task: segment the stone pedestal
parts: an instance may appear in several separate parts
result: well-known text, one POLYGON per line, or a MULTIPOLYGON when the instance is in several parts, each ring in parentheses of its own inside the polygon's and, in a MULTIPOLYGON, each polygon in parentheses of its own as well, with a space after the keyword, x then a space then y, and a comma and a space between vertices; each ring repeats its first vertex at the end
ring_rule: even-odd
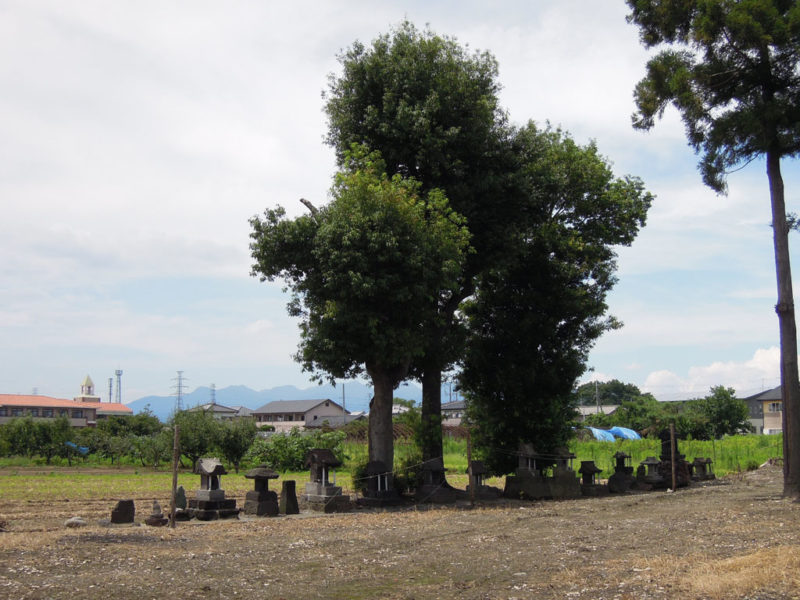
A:
POLYGON ((517 469, 515 475, 507 477, 503 495, 508 498, 529 500, 552 499, 552 491, 548 480, 544 477, 540 475, 538 471, 533 471, 526 469, 517 469))
POLYGON ((191 516, 200 520, 206 521, 229 518, 238 518, 240 509, 236 507, 236 499, 226 499, 219 501, 208 501, 196 499, 189 499, 189 506, 187 510, 191 516))
POLYGON ((245 514, 257 516, 277 516, 279 512, 279 508, 277 494, 273 491, 262 492, 256 491, 248 491, 245 498, 245 502, 243 511, 245 514))

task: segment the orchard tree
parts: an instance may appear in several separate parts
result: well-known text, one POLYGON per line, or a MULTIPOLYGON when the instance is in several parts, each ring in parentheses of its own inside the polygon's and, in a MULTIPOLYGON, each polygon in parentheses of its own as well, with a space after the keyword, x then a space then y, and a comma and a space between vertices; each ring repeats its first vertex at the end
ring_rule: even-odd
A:
POLYGON ((701 412, 707 421, 707 428, 711 439, 719 439, 726 435, 734 435, 740 433, 751 433, 754 429, 749 419, 749 413, 746 403, 736 398, 735 389, 721 386, 711 387, 709 395, 699 402, 701 412))
POLYGON ((616 281, 616 246, 630 246, 645 221, 652 198, 637 178, 616 178, 593 144, 579 146, 562 130, 543 129, 530 124, 515 133, 515 152, 520 161, 516 173, 516 193, 525 199, 527 209, 507 232, 509 248, 505 258, 478 276, 475 295, 466 305, 470 334, 460 380, 472 421, 477 424, 476 445, 494 472, 508 472, 513 466, 513 455, 520 442, 532 442, 542 451, 550 452, 567 441, 574 415, 573 383, 584 372, 588 352, 600 334, 621 324, 607 314, 606 296, 616 281))
POLYGON ((218 444, 224 459, 234 466, 236 473, 238 473, 242 459, 245 455, 256 438, 257 432, 257 427, 253 418, 239 418, 223 424, 221 430, 218 444))
POLYGON ((282 208, 267 210, 263 218, 251 219, 253 274, 267 280, 283 277, 294 294, 288 308, 291 315, 301 317, 301 342, 296 359, 317 378, 350 378, 366 372, 375 388, 369 414, 369 458, 393 466, 392 391, 407 377, 412 361, 424 355, 428 329, 440 327, 440 315, 436 312, 437 300, 454 287, 469 247, 469 236, 461 217, 450 209, 445 195, 437 189, 422 193, 418 181, 398 175, 388 176, 380 155, 356 144, 344 158, 344 169, 335 177, 330 204, 318 209, 307 203, 312 213, 288 221, 282 208))
POLYGON ((642 395, 641 391, 636 385, 622 382, 616 379, 604 382, 593 381, 580 385, 574 392, 574 397, 577 404, 581 406, 594 406, 597 402, 601 405, 620 405, 624 400, 637 397, 642 395))
POLYGON ((210 411, 200 409, 198 410, 185 410, 176 412, 172 418, 172 425, 179 425, 179 441, 180 453, 188 457, 193 467, 199 459, 206 455, 218 445, 221 426, 219 422, 210 411))
POLYGON ((633 122, 635 128, 650 130, 669 104, 678 108, 684 123, 689 143, 700 156, 699 166, 704 182, 718 193, 726 193, 726 176, 733 168, 750 162, 759 157, 765 157, 772 212, 772 223, 778 291, 776 309, 780 329, 784 448, 784 494, 800 498, 800 390, 796 328, 788 244, 789 220, 786 212, 781 165, 782 159, 796 157, 800 149, 800 4, 796 0, 626 0, 632 12, 627 19, 640 27, 641 40, 646 47, 659 47, 659 52, 647 63, 647 75, 635 87, 637 110, 633 122))
POLYGON ((357 42, 339 56, 342 73, 330 76, 325 108, 329 123, 327 142, 334 148, 341 167, 352 144, 357 142, 381 153, 390 177, 397 174, 418 180, 422 196, 434 189, 443 189, 453 210, 467 219, 473 250, 457 277, 448 277, 439 290, 428 295, 417 308, 436 311, 439 317, 427 326, 423 352, 415 352, 412 375, 422 382, 422 455, 426 459, 442 456, 441 407, 442 372, 449 370, 463 352, 464 334, 457 312, 461 302, 474 292, 474 276, 504 252, 507 225, 519 216, 507 191, 508 154, 506 118, 498 103, 497 62, 488 52, 471 52, 453 39, 417 29, 406 20, 389 34, 380 36, 367 46, 357 42))

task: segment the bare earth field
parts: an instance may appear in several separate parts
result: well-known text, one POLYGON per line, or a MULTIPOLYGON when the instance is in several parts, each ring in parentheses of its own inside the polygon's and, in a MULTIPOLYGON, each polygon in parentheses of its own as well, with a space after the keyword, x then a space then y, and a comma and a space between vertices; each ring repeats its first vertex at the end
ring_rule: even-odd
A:
MULTIPOLYGON (((777 467, 766 467, 748 474, 671 493, 663 492, 555 502, 507 502, 469 506, 403 509, 392 512, 357 511, 339 515, 302 514, 298 516, 203 523, 179 523, 175 530, 142 526, 101 526, 97 521, 108 518, 116 499, 110 490, 108 498, 86 501, 10 501, 2 498, 3 478, 0 474, 0 516, 5 532, 0 532, 0 598, 136 598, 247 598, 540 599, 740 598, 757 599, 800 598, 800 505, 781 498, 781 473, 777 467), (80 529, 65 529, 64 520, 79 514, 90 524, 80 529)), ((137 522, 149 513, 151 497, 136 497, 137 522)))

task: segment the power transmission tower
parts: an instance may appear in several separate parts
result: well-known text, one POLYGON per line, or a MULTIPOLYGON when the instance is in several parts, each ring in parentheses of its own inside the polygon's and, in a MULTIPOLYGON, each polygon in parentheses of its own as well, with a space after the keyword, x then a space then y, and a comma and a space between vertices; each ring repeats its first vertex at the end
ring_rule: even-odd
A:
POLYGON ((183 375, 183 371, 178 370, 177 373, 177 377, 172 380, 176 383, 173 389, 175 390, 174 394, 176 397, 175 408, 175 412, 183 410, 183 396, 185 389, 185 384, 187 380, 183 375))

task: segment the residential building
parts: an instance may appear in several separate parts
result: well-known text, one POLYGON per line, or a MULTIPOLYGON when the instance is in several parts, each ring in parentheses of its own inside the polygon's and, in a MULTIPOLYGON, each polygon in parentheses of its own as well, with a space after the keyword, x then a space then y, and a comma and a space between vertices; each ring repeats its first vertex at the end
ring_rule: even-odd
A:
POLYGON ((465 410, 465 401, 461 400, 457 400, 441 404, 442 424, 448 426, 459 426, 466 415, 465 410))
POLYGON ((273 426, 276 431, 289 431, 294 427, 302 428, 318 421, 322 423, 326 418, 339 417, 349 414, 337 403, 329 399, 314 399, 312 400, 304 400, 288 401, 284 400, 272 401, 253 411, 257 426, 262 427, 269 425, 273 426))
POLYGON ((754 426, 757 433, 774 434, 782 432, 782 395, 781 386, 776 387, 759 393, 744 399, 743 400, 747 403, 751 422, 754 426))
POLYGON ((81 427, 94 426, 98 420, 112 416, 133 415, 132 409, 122 403, 101 402, 100 397, 94 394, 94 385, 88 374, 81 384, 81 393, 72 400, 36 395, 26 395, 0 394, 0 424, 6 423, 13 418, 19 417, 30 416, 37 419, 44 418, 54 419, 62 416, 67 417, 73 427, 81 427))
POLYGON ((580 422, 585 421, 588 416, 596 414, 601 414, 612 415, 619 407, 619 405, 586 405, 584 406, 578 406, 577 409, 579 414, 578 419, 580 422))

